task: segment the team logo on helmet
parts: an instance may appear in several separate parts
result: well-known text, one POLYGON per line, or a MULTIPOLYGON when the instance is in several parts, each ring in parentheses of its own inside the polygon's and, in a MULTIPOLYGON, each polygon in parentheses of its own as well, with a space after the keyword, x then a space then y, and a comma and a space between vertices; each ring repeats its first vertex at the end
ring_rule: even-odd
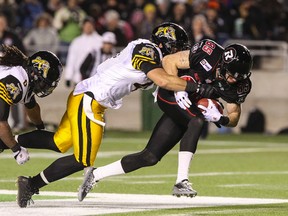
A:
POLYGON ((155 56, 155 53, 153 49, 149 47, 144 47, 138 52, 142 55, 144 55, 152 58, 153 60, 155 56))
POLYGON ((38 70, 43 72, 42 76, 45 78, 47 78, 47 75, 50 68, 50 65, 48 61, 38 56, 39 57, 37 57, 34 59, 32 61, 33 66, 38 69, 38 70))
POLYGON ((167 27, 159 27, 156 33, 154 34, 158 37, 163 37, 168 38, 174 41, 176 40, 176 35, 175 30, 174 28, 170 26, 165 26, 167 27))
POLYGON ((225 63, 229 63, 236 59, 237 59, 237 54, 236 50, 232 47, 229 47, 231 48, 226 49, 223 55, 223 60, 225 63))

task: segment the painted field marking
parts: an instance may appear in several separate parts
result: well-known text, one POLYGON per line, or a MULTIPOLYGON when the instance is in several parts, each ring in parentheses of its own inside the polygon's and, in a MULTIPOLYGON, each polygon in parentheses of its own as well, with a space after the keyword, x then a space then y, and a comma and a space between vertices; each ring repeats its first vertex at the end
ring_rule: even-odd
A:
MULTIPOLYGON (((261 147, 257 148, 243 148, 221 149, 200 149, 197 151, 197 155, 202 154, 200 155, 211 154, 229 154, 250 153, 259 153, 270 152, 268 153, 275 152, 288 152, 288 145, 284 146, 275 146, 272 148, 269 147, 265 148, 261 147)), ((47 151, 49 152, 31 152, 29 153, 31 158, 44 158, 48 159, 50 158, 54 159, 65 156, 65 155, 69 155, 69 153, 61 154, 62 153, 51 152, 47 151)), ((97 154, 97 158, 108 158, 116 156, 122 157, 128 154, 135 153, 136 151, 137 150, 133 151, 101 151, 97 154)), ((7 151, 4 151, 4 152, 0 154, 0 160, 2 159, 6 159, 10 158, 13 159, 13 157, 11 153, 7 151)), ((168 154, 173 155, 177 155, 179 151, 173 150, 169 152, 168 153, 168 154)))
MULTIPOLYGON (((288 171, 284 170, 285 171, 259 171, 231 172, 215 172, 195 173, 191 173, 190 175, 194 177, 216 176, 225 176, 246 175, 288 175, 288 171)), ((176 174, 162 174, 156 175, 152 174, 150 175, 124 175, 114 176, 107 178, 102 181, 122 181, 128 179, 150 179, 157 178, 161 179, 166 178, 174 178, 176 174)), ((81 181, 83 180, 83 176, 79 177, 67 177, 63 179, 60 180, 62 181, 81 181)), ((16 178, 14 179, 0 179, 0 182, 16 182, 16 178)), ((157 183, 155 180, 151 180, 152 184, 157 183)), ((149 183, 149 180, 144 182, 142 181, 140 182, 144 183, 149 183)), ((131 182, 127 183, 131 185, 131 182)), ((126 181, 122 182, 125 183, 125 182, 126 181)))
MULTIPOLYGON (((78 216, 99 215, 113 213, 136 212, 141 211, 165 209, 182 208, 205 207, 221 206, 240 205, 272 204, 279 203, 288 203, 288 199, 271 199, 249 198, 223 197, 206 197, 198 196, 194 198, 189 198, 183 197, 179 198, 169 195, 154 195, 132 194, 119 194, 97 193, 90 193, 86 199, 82 202, 78 202, 77 197, 76 199, 77 194, 72 192, 41 192, 41 195, 54 197, 61 196, 76 197, 69 199, 37 200, 35 202, 35 204, 23 209, 19 208, 16 202, 0 202, 0 209, 1 215, 9 216, 13 216, 18 214, 22 216, 40 215, 43 216, 78 216)), ((0 190, 0 194, 8 194, 12 195, 16 194, 16 191, 4 190, 0 190)))

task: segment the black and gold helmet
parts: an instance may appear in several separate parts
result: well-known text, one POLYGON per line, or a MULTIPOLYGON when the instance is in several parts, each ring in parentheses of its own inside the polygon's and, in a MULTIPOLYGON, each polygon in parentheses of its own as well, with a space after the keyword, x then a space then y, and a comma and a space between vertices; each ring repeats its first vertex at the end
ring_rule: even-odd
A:
POLYGON ((188 37, 186 32, 180 25, 170 22, 165 22, 155 28, 154 29, 152 33, 151 40, 151 41, 159 46, 163 55, 164 56, 168 54, 174 53, 178 51, 185 50, 189 48, 189 42, 188 37))
POLYGON ((40 51, 35 53, 30 57, 29 58, 28 69, 28 73, 30 80, 32 88, 32 91, 39 97, 44 97, 52 93, 53 91, 57 86, 59 82, 63 69, 63 67, 59 59, 54 53, 47 51, 40 51))

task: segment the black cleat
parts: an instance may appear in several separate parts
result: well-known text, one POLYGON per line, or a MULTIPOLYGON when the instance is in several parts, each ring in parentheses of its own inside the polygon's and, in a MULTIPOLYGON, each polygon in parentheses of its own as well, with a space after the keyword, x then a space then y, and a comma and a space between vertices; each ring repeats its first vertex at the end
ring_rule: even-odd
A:
POLYGON ((28 206, 26 205, 34 204, 32 197, 35 194, 39 194, 39 189, 31 186, 31 178, 29 177, 19 176, 17 180, 18 191, 17 198, 17 203, 21 208, 25 208, 28 206))

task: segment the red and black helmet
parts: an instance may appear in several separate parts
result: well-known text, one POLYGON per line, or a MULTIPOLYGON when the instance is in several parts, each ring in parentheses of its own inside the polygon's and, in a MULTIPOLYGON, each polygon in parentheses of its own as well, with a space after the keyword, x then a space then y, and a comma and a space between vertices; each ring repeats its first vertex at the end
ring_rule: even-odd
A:
POLYGON ((251 75, 251 69, 253 64, 253 60, 249 51, 246 46, 239 44, 235 43, 230 45, 226 47, 222 55, 221 70, 221 74, 224 78, 226 73, 228 73, 231 75, 238 81, 245 79, 251 75))

